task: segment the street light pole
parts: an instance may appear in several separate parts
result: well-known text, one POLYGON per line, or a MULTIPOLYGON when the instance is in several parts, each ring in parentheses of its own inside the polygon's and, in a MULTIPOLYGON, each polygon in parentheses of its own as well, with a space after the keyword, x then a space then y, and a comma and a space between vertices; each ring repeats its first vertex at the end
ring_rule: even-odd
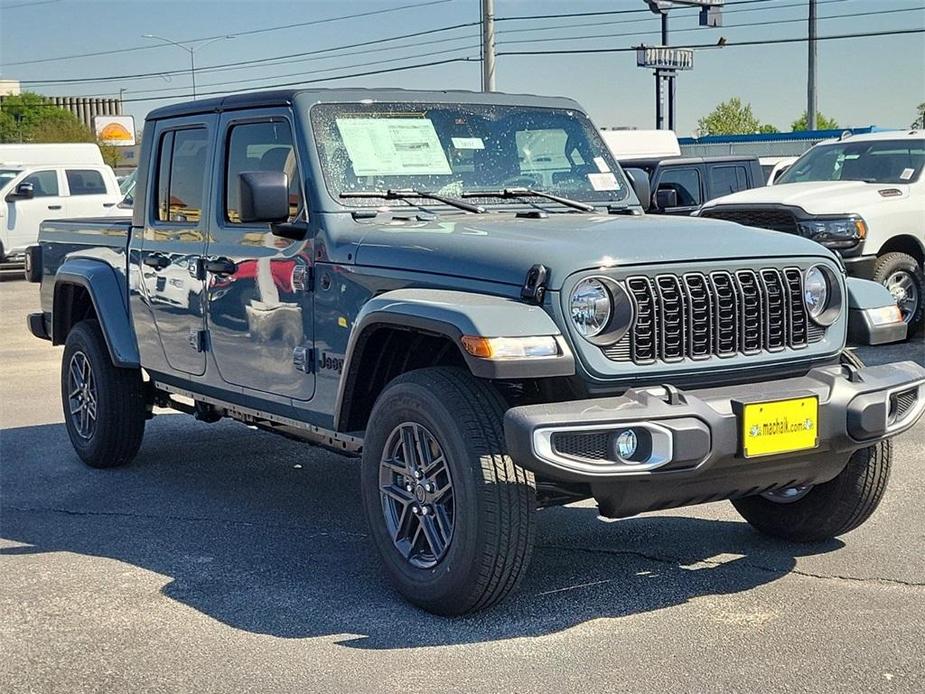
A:
POLYGON ((232 34, 213 38, 197 46, 191 45, 187 45, 159 36, 151 34, 144 34, 142 38, 158 40, 164 43, 176 46, 188 52, 190 57, 190 66, 192 90, 192 98, 195 100, 197 96, 195 56, 195 52, 215 42, 235 38, 232 34))
POLYGON ((816 73, 817 44, 816 37, 816 0, 809 0, 808 35, 808 67, 807 90, 807 111, 806 126, 807 130, 815 130, 817 126, 817 106, 816 73))
POLYGON ((495 92, 495 55, 494 0, 482 0, 482 92, 495 92))

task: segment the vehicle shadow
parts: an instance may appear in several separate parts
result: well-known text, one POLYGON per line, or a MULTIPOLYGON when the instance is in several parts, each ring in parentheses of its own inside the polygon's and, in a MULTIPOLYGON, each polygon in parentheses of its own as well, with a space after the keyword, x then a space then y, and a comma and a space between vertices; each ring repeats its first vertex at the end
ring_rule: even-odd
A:
POLYGON ((403 602, 381 573, 361 519, 356 462, 227 422, 207 427, 180 415, 157 417, 151 424, 137 461, 124 469, 102 471, 85 468, 71 451, 62 424, 3 430, 2 435, 0 538, 18 543, 0 550, 9 559, 25 554, 69 552, 126 562, 168 578, 163 594, 239 630, 288 638, 328 636, 351 648, 382 649, 459 644, 546 635, 598 618, 618 618, 683 604, 696 597, 734 594, 771 582, 793 570, 797 555, 832 551, 843 545, 837 541, 809 547, 774 543, 752 532, 745 523, 678 516, 641 517, 614 523, 600 523, 592 507, 542 510, 533 563, 518 593, 491 611, 454 621, 429 615, 403 602))

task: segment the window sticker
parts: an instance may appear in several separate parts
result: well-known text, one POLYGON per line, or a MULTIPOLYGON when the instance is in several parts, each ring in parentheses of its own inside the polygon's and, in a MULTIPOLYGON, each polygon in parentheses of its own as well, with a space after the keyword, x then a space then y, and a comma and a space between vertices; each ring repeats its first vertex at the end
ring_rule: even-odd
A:
POLYGON ((594 161, 600 173, 610 173, 611 169, 610 168, 603 157, 594 157, 594 161))
POLYGON ((910 180, 915 172, 915 168, 905 168, 900 175, 900 180, 910 180))
POLYGON ((484 149, 484 143, 482 139, 478 137, 453 137, 451 139, 453 147, 460 150, 480 150, 484 149))
POLYGON ((336 118, 336 124, 353 166, 354 173, 359 176, 436 175, 448 175, 452 172, 432 121, 426 118, 387 117, 383 118, 336 118))
POLYGON ((611 172, 609 173, 591 173, 587 174, 588 179, 595 191, 611 191, 619 189, 619 184, 614 174, 611 172))

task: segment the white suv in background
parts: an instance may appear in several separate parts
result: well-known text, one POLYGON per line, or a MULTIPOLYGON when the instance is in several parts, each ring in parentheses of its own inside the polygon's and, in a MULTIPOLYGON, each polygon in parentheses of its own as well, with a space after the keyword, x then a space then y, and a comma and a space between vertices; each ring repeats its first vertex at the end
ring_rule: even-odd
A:
POLYGON ((37 241, 40 223, 47 219, 107 216, 122 198, 115 175, 109 166, 98 164, 43 165, 25 166, 0 164, 0 259, 21 255, 27 247, 37 241))
POLYGON ((747 225, 798 234, 815 240, 840 254, 849 274, 881 282, 892 292, 912 335, 925 323, 925 177, 925 131, 898 131, 856 135, 819 143, 805 153, 771 186, 746 190, 707 202, 698 212, 699 216, 726 219, 747 225))

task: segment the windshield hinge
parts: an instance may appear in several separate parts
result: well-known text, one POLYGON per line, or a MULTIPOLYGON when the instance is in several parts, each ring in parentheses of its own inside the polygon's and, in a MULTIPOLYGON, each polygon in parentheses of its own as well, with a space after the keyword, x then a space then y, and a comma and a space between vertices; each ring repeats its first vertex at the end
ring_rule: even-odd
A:
POLYGON ((546 289, 545 285, 548 273, 548 269, 543 264, 534 264, 527 273, 525 281, 521 291, 521 297, 523 301, 537 305, 542 305, 546 289))

